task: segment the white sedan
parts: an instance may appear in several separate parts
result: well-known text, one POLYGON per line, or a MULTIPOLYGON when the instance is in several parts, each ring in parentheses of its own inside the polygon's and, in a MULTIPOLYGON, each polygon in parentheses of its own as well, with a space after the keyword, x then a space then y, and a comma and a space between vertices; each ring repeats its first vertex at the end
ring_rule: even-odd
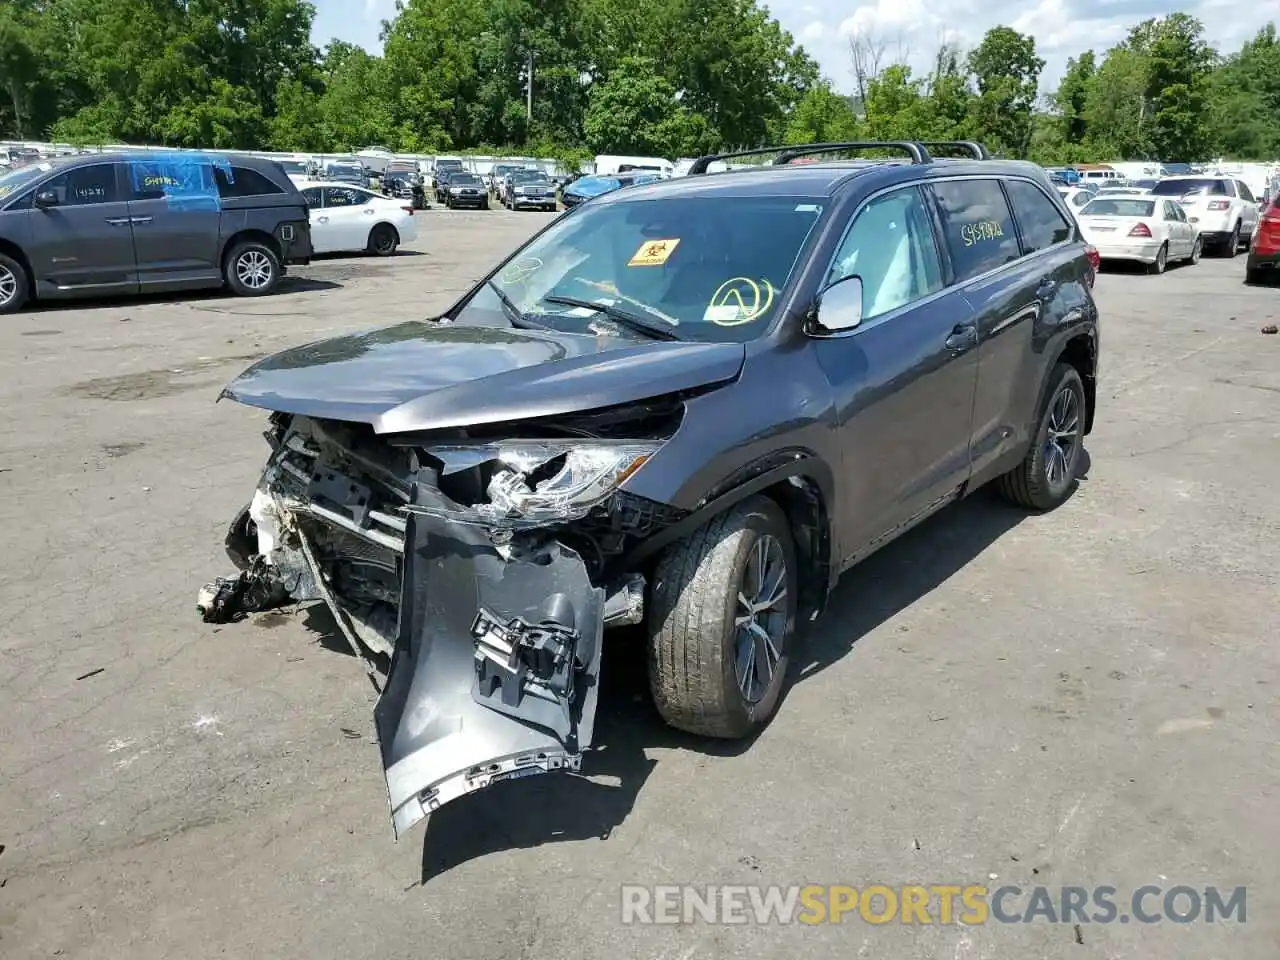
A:
POLYGON ((344 251, 364 251, 381 256, 393 255, 401 243, 417 239, 417 230, 412 203, 407 200, 392 199, 356 186, 318 181, 301 181, 298 186, 308 204, 313 251, 317 254, 344 251))
POLYGON ((1080 187, 1059 187, 1058 191, 1073 212, 1077 212, 1095 197, 1096 191, 1080 187))
POLYGON ((1184 260, 1194 264, 1201 258, 1202 242, 1198 228, 1190 222, 1179 206, 1166 198, 1146 195, 1131 197, 1099 197, 1091 201, 1076 213, 1084 238, 1097 249, 1102 260, 1124 260, 1145 263, 1153 273, 1163 273, 1169 261, 1184 260))

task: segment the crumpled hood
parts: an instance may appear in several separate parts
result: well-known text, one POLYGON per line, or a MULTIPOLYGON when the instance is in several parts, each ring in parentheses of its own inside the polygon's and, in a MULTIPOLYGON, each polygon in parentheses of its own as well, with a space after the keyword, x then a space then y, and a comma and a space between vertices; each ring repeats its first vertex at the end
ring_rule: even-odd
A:
POLYGON ((744 344, 649 341, 490 326, 414 321, 374 331, 338 337, 286 350, 256 363, 229 384, 221 395, 255 407, 319 418, 368 423, 379 433, 411 432, 558 415, 636 401, 731 380, 740 373, 745 357, 744 344))

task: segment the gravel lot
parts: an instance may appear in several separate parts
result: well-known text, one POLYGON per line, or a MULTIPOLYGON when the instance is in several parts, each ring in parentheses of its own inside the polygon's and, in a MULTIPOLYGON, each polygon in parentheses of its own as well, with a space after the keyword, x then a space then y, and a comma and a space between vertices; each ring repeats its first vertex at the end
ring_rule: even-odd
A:
POLYGON ((307 339, 419 316, 444 306, 547 215, 433 211, 421 214, 425 239, 392 260, 326 259, 298 271, 282 294, 255 302, 216 296, 50 307, 0 322, 0 522, 5 532, 0 578, 0 956, 131 958, 598 957, 633 958, 1126 958, 1272 960, 1280 953, 1280 617, 1280 339, 1258 333, 1280 315, 1280 290, 1243 287, 1243 258, 1172 269, 1163 277, 1106 272, 1097 285, 1104 321, 1101 401, 1087 479, 1063 510, 1031 520, 980 494, 939 516, 852 572, 806 643, 802 673, 773 724, 748 750, 709 746, 666 730, 647 705, 639 645, 622 641, 610 650, 595 750, 581 778, 556 776, 513 782, 448 806, 397 845, 392 842, 366 678, 319 615, 287 612, 220 629, 199 623, 195 590, 229 566, 220 549, 226 522, 249 495, 265 454, 261 413, 213 401, 221 384, 258 356, 307 339), (901 925, 626 927, 619 921, 622 883, 809 884, 927 883, 1249 886, 1246 924, 905 926, 901 925))

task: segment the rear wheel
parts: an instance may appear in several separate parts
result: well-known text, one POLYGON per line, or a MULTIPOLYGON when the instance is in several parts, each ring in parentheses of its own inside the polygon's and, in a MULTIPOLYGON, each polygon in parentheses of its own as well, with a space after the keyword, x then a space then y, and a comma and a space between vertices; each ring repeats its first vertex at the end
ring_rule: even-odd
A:
POLYGON ((1233 258, 1238 254, 1240 243, 1240 225, 1238 221, 1234 226, 1224 247, 1223 253, 1226 257, 1233 258))
POLYGON ((367 246, 367 252, 379 256, 390 256, 395 253, 400 241, 397 231, 390 224, 378 224, 371 230, 367 246))
POLYGON ((1161 274, 1165 272, 1167 265, 1167 255, 1168 249, 1167 244, 1163 244, 1158 252, 1155 260, 1149 267, 1149 271, 1154 274, 1161 274))
POLYGON ((278 257, 270 247, 258 241, 242 241, 234 246, 227 256, 224 267, 224 277, 231 290, 239 296, 262 296, 271 293, 277 285, 282 273, 278 257))
POLYGON ((1193 241, 1193 245, 1189 259, 1189 263, 1193 265, 1200 261, 1202 250, 1202 242, 1201 237, 1197 235, 1193 241))
POLYGON ((1031 447, 1022 463, 997 480, 997 490, 1008 500, 1027 509, 1042 511, 1054 509, 1067 499, 1076 485, 1076 475, 1083 446, 1084 427, 1087 417, 1087 401, 1080 375, 1073 366, 1059 363, 1051 371, 1048 391, 1031 447))
POLYGON ((16 312, 26 304, 29 296, 28 280, 26 272, 20 264, 5 255, 0 255, 0 314, 16 312))
POLYGON ((796 622, 797 570, 793 540, 784 512, 769 498, 757 495, 711 520, 706 526, 668 549, 659 562, 655 574, 649 619, 649 677, 651 692, 660 715, 673 727, 699 735, 722 738, 743 738, 766 724, 777 707, 785 679, 796 622))

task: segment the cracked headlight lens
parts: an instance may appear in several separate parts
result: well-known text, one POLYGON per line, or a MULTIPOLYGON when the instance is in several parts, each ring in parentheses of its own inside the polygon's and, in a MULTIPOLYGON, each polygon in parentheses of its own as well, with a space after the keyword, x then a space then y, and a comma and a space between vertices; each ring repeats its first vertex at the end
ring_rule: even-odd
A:
POLYGON ((657 442, 514 442, 431 448, 428 453, 443 463, 442 476, 489 464, 493 470, 485 489, 490 501, 473 507, 483 518, 496 522, 515 521, 532 524, 563 522, 584 516, 595 506, 608 498, 624 481, 642 467, 661 445, 657 442))

